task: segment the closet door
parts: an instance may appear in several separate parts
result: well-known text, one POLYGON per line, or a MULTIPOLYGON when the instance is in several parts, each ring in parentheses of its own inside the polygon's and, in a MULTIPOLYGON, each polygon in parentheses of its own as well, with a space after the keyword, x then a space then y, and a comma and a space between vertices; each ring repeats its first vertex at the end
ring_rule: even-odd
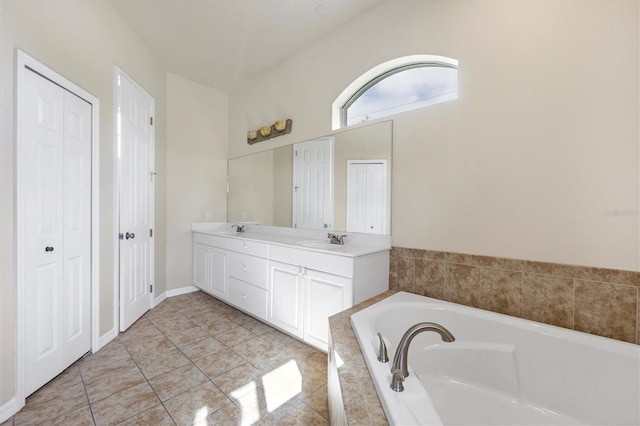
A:
POLYGON ((25 327, 25 388, 27 396, 57 375, 91 348, 90 309, 90 265, 91 105, 31 71, 26 71, 26 82, 23 130, 25 134, 25 161, 17 166, 25 169, 20 189, 25 203, 24 261, 25 327))

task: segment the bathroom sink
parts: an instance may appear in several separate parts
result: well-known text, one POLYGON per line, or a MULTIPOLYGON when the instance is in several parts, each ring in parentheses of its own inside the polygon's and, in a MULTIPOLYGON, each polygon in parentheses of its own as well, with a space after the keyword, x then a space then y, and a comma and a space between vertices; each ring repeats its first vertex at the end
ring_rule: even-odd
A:
POLYGON ((338 245, 323 241, 314 240, 310 241, 300 241, 296 243, 305 247, 318 249, 329 250, 335 249, 341 246, 338 245))

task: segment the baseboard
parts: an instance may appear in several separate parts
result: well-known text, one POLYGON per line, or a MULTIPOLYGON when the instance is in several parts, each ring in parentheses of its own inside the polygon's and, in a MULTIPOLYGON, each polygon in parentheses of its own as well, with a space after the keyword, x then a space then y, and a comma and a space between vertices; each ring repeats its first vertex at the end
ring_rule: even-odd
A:
POLYGON ((164 292, 154 299, 154 307, 157 306, 167 298, 167 292, 164 292))
POLYGON ((0 406, 0 424, 6 421, 18 412, 24 405, 20 406, 16 397, 14 397, 4 404, 5 405, 0 406))
POLYGON ((184 287, 176 289, 168 290, 166 293, 166 297, 172 297, 176 296, 193 292, 199 291, 199 288, 198 288, 194 286, 186 286, 188 287, 184 287))
POLYGON ((116 329, 115 327, 113 328, 103 335, 99 337, 98 344, 98 348, 93 352, 96 352, 117 337, 118 333, 117 327, 116 329))

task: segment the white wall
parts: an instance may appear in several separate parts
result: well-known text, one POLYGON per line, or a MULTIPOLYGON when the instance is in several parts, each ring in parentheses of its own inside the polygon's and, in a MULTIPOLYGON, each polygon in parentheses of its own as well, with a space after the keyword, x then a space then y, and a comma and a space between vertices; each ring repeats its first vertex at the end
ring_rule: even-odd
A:
POLYGON ((227 127, 228 119, 227 95, 210 88, 172 74, 167 74, 167 190, 166 204, 167 226, 167 248, 166 273, 168 290, 192 285, 192 239, 191 224, 195 222, 218 221, 226 222, 227 212, 226 198, 227 148, 227 127), (207 219, 206 212, 211 212, 211 218, 207 219))
POLYGON ((13 231, 15 220, 13 211, 14 171, 14 91, 15 49, 20 48, 100 99, 100 262, 100 334, 104 334, 115 326, 114 309, 114 217, 113 82, 113 65, 117 64, 151 94, 156 100, 156 167, 159 177, 156 183, 156 290, 161 293, 165 288, 165 165, 165 130, 166 92, 165 73, 150 52, 105 0, 1 0, 0 5, 0 94, 1 98, 0 123, 0 319, 0 407, 14 396, 14 369, 15 313, 13 231))
POLYGON ((372 67, 393 58, 413 54, 437 54, 460 60, 459 100, 394 116, 394 140, 392 220, 393 245, 398 246, 640 271, 639 234, 639 37, 638 2, 625 0, 549 1, 404 0, 387 2, 282 63, 279 67, 229 94, 229 158, 326 134, 331 130, 331 103, 350 82, 372 67), (246 131, 281 118, 293 118, 293 133, 252 146, 246 145, 246 131))

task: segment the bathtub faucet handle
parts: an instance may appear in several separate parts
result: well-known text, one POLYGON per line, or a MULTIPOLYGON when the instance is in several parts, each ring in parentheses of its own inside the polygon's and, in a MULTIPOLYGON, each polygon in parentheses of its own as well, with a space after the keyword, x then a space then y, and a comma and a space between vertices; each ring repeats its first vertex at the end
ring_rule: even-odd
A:
POLYGON ((392 378, 390 386, 391 389, 396 392, 402 392, 404 391, 404 387, 403 383, 405 379, 404 375, 400 369, 395 369, 392 373, 392 378))
POLYGON ((386 363, 389 361, 387 348, 382 335, 378 331, 379 345, 377 359, 379 362, 386 363))

